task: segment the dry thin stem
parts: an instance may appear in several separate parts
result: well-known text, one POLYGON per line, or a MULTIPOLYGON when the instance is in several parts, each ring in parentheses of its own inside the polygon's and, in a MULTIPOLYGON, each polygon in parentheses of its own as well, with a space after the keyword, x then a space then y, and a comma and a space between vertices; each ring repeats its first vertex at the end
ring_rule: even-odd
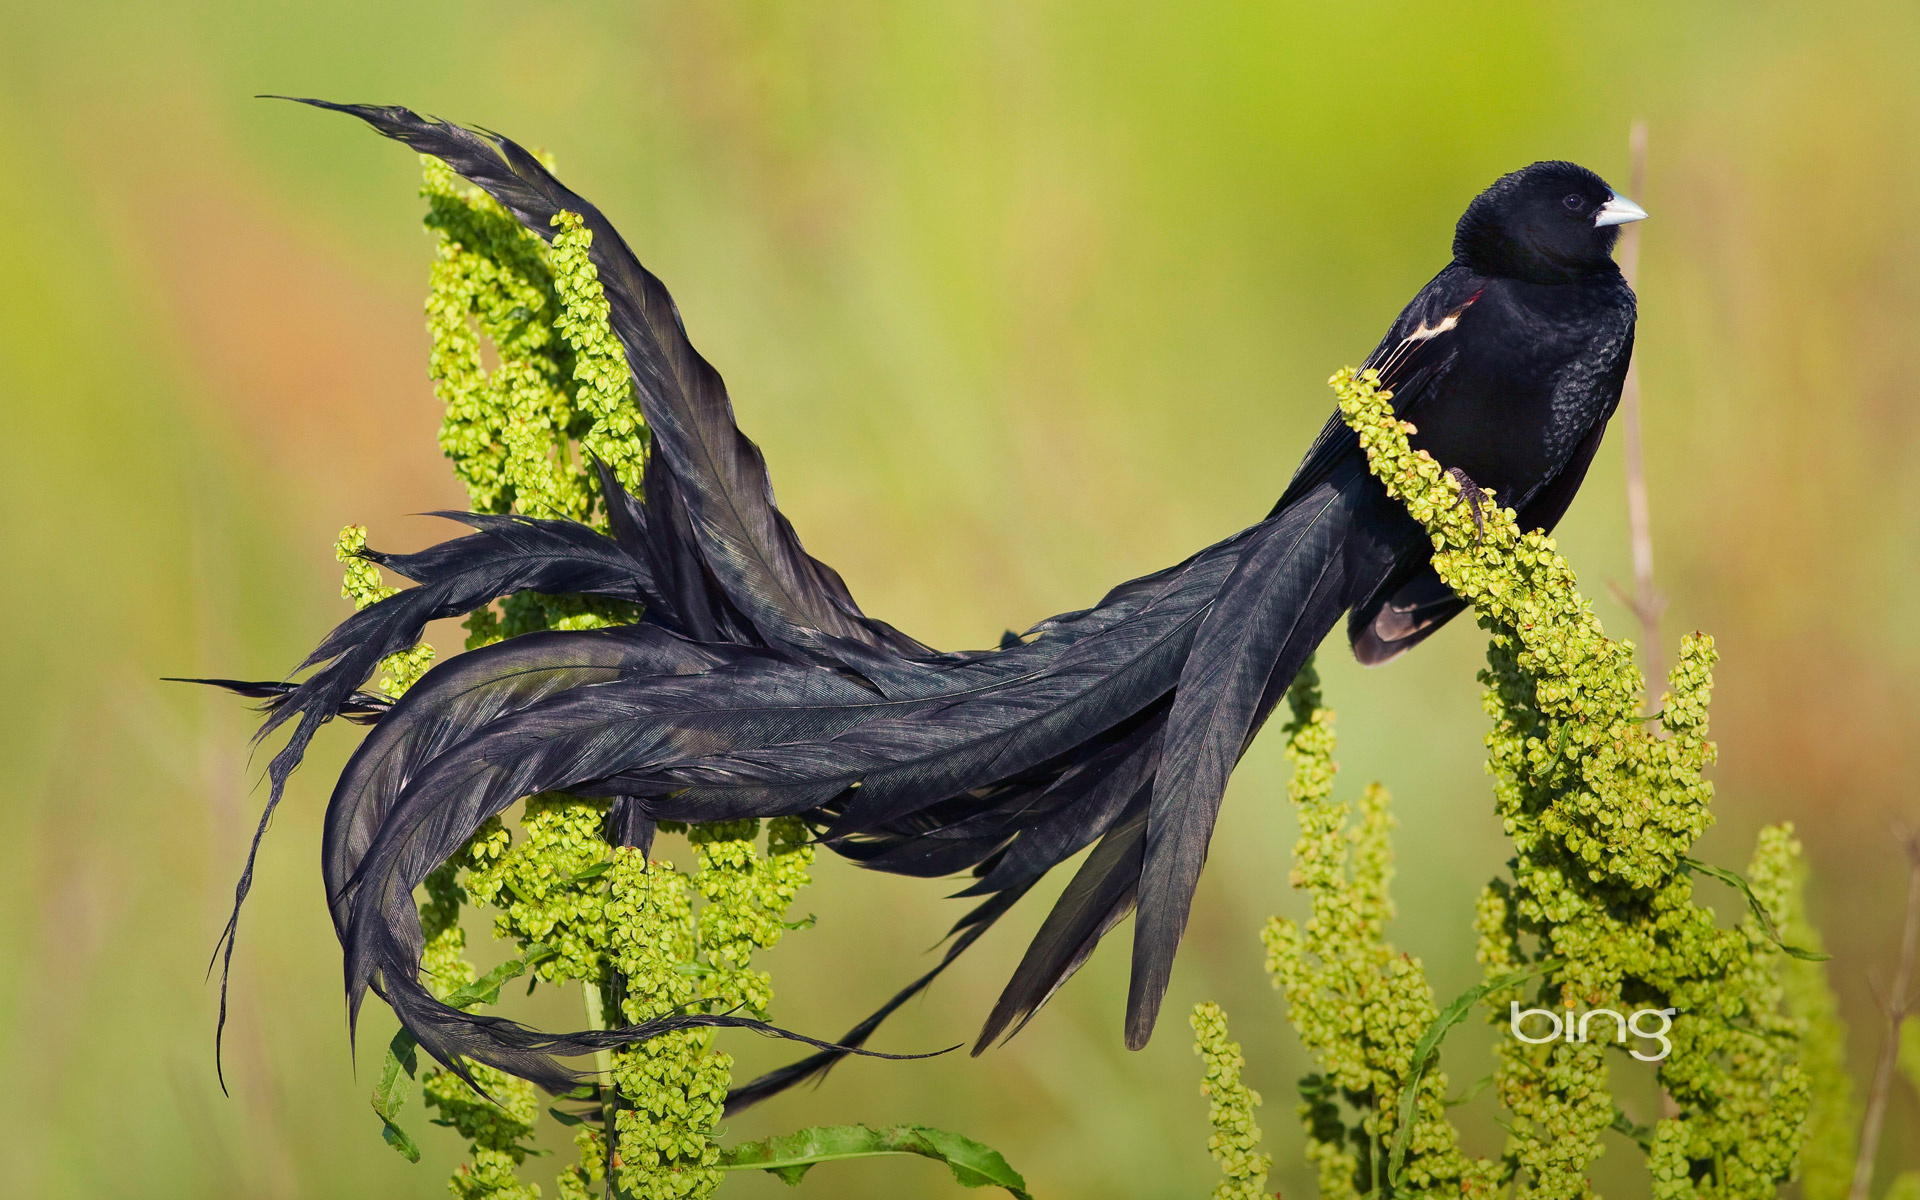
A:
POLYGON ((1916 955, 1920 950, 1920 830, 1909 830, 1901 835, 1909 862, 1909 882, 1901 949, 1895 976, 1882 1001, 1887 1026, 1866 1105, 1856 1166, 1850 1192, 1850 1200, 1867 1200, 1894 1072, 1898 1061, 1903 1023, 1914 1007, 1914 998, 1911 994, 1916 955))
MULTIPOLYGON (((1635 591, 1629 598, 1616 585, 1612 590, 1637 616, 1642 630, 1641 642, 1648 678, 1654 688, 1664 675, 1658 620, 1665 603, 1653 587, 1653 548, 1643 452, 1639 380, 1636 361, 1630 360, 1620 402, 1624 442, 1628 510, 1635 591)), ((1648 128, 1644 120, 1635 120, 1630 131, 1631 172, 1630 195, 1640 197, 1644 190, 1648 128)), ((1630 287, 1637 282, 1640 244, 1640 225, 1628 224, 1622 233, 1620 260, 1622 273, 1630 287)))

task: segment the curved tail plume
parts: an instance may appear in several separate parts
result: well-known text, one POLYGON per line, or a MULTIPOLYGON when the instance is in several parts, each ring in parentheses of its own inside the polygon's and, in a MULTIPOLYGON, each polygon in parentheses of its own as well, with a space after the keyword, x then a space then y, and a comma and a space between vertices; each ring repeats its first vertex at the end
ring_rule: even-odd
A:
POLYGON ((274 760, 269 810, 318 725, 334 715, 374 722, 332 791, 322 862, 353 1012, 369 990, 384 996, 421 1045, 450 1067, 467 1057, 556 1088, 575 1078, 558 1060, 690 1024, 759 1024, 696 1014, 621 1030, 554 1035, 442 1005, 419 984, 421 934, 413 890, 494 815, 537 791, 617 798, 617 837, 648 838, 653 823, 799 815, 830 848, 872 869, 916 876, 972 873, 963 895, 980 897, 937 964, 819 1054, 735 1089, 731 1110, 818 1075, 861 1047, 884 1018, 929 984, 1051 870, 1093 846, 985 1023, 976 1050, 1026 1023, 1127 913, 1137 909, 1126 1040, 1144 1045, 1157 1015, 1229 774, 1311 650, 1356 601, 1376 593, 1404 554, 1405 513, 1391 507, 1336 421, 1268 518, 1169 568, 1117 586, 1092 607, 1056 616, 990 650, 943 654, 862 611, 834 570, 808 555, 774 500, 763 455, 737 428, 721 377, 691 345, 670 296, 599 212, 511 140, 389 107, 302 102, 353 115, 471 180, 528 228, 550 239, 563 212, 579 216, 653 442, 638 499, 601 468, 611 537, 567 521, 467 516, 479 532, 416 555, 375 558, 420 584, 347 619, 302 666, 321 668, 301 684, 225 684, 268 703, 265 732, 299 715, 293 738, 274 760), (389 706, 357 692, 382 656, 412 643, 425 623, 527 589, 612 596, 642 605, 641 622, 615 629, 529 634, 445 661, 389 706))

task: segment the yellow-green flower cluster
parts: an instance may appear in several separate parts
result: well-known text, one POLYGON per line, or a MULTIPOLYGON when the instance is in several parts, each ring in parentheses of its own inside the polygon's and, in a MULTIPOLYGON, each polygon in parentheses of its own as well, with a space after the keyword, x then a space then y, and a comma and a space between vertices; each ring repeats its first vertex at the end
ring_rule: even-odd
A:
MULTIPOLYGON (((471 1163, 460 1165, 448 1182, 449 1191, 460 1200, 538 1200, 540 1188, 520 1182, 515 1171, 530 1152, 524 1141, 532 1136, 538 1112, 534 1085, 469 1059, 464 1064, 487 1094, 478 1094, 454 1073, 435 1069, 424 1075, 422 1089, 428 1106, 440 1112, 439 1122, 453 1127, 469 1140, 471 1163)), ((421 908, 426 945, 421 964, 431 991, 441 999, 475 978, 475 969, 464 957, 465 937, 458 920, 464 890, 458 881, 459 863, 456 859, 430 873, 424 885, 428 898, 421 908)))
MULTIPOLYGON (((630 488, 639 484, 646 434, 620 349, 607 323, 608 305, 587 252, 591 238, 576 219, 563 219, 559 246, 553 250, 481 191, 461 185, 443 163, 424 158, 427 227, 439 237, 427 304, 431 379, 447 410, 439 439, 476 511, 595 521, 599 490, 578 447, 585 446, 616 467, 630 488)), ((608 963, 607 848, 599 833, 606 803, 545 795, 528 800, 517 841, 498 818, 489 822, 456 859, 428 876, 422 908, 428 985, 442 998, 476 976, 465 956, 460 910, 468 899, 495 906, 494 935, 518 942, 535 978, 546 983, 586 982, 589 1016, 598 1023, 616 982, 608 963)), ((534 1119, 530 1086, 474 1064, 467 1064, 501 1108, 445 1071, 427 1076, 427 1097, 474 1142, 473 1159, 449 1184, 458 1196, 537 1196, 513 1178, 524 1153, 515 1149, 534 1119)), ((468 649, 536 630, 592 628, 634 619, 632 607, 594 598, 521 594, 469 617, 468 649)), ((364 557, 365 529, 343 530, 335 552, 346 568, 344 594, 362 608, 395 592, 364 557)), ((605 1145, 598 1131, 586 1129, 579 1139, 583 1161, 561 1172, 561 1193, 582 1192, 604 1180, 605 1145)), ((423 643, 386 659, 381 690, 397 697, 431 665, 433 648, 423 643)))
MULTIPOLYGON (((345 567, 341 597, 354 603, 356 609, 362 609, 396 593, 399 589, 385 584, 376 565, 362 556, 366 544, 367 530, 363 525, 349 525, 342 530, 336 541, 335 558, 345 567)), ((378 682, 379 689, 389 697, 397 698, 430 667, 435 656, 435 648, 423 641, 389 656, 380 663, 385 677, 378 682)))
POLYGON ((605 899, 596 877, 609 852, 601 833, 608 802, 547 793, 528 799, 519 824, 521 836, 514 840, 503 826, 486 828, 468 854, 472 865, 464 885, 471 899, 495 908, 494 937, 515 939, 523 949, 538 943, 546 951, 531 968, 537 980, 555 984, 578 980, 601 980, 608 937, 605 899))
POLYGON ((458 1200, 538 1200, 542 1193, 538 1185, 521 1182, 514 1171, 518 1161, 507 1153, 482 1148, 473 1150, 472 1162, 458 1166, 448 1182, 448 1191, 458 1200))
POLYGON ((572 346, 554 329, 561 310, 547 245, 479 189, 462 186, 444 163, 423 157, 427 226, 439 235, 438 257, 432 271, 427 307, 431 378, 447 410, 440 441, 478 511, 586 518, 582 498, 592 495, 579 464, 569 452, 568 440, 586 432, 567 387, 573 375, 572 346), (495 348, 495 365, 488 371, 482 356, 482 338, 495 348))
MULTIPOLYGON (((751 967, 751 953, 778 943, 788 926, 787 911, 807 878, 814 851, 805 826, 795 818, 767 821, 765 854, 756 845, 760 822, 743 820, 688 828, 698 866, 691 878, 664 861, 648 862, 635 848, 615 850, 606 913, 613 972, 621 987, 621 1016, 635 1024, 679 1011, 735 1012, 764 1019, 772 997, 769 977, 751 967)), ((621 1188, 637 1198, 709 1196, 721 1179, 716 1131, 731 1079, 732 1057, 714 1049, 706 1031, 688 1030, 661 1036, 615 1055, 613 1074, 617 1097, 616 1177, 621 1188)))
MULTIPOLYGON (((1844 1200, 1850 1190, 1861 1112, 1846 1065, 1846 1035, 1839 1014, 1839 1003, 1821 962, 1791 959, 1782 965, 1785 1010, 1803 1020, 1798 1061, 1809 1082, 1810 1104, 1800 1152, 1799 1181, 1804 1200, 1844 1200)), ((1788 943, 1820 952, 1823 943, 1818 931, 1807 918, 1803 901, 1806 873, 1795 842, 1789 851, 1795 867, 1780 889, 1789 900, 1774 915, 1788 943)), ((1763 837, 1792 841, 1793 827, 1789 823, 1763 833, 1763 837)))
POLYGON ((698 853, 699 869, 694 881, 704 901, 698 920, 700 949, 709 967, 702 989, 712 1011, 739 1010, 741 1014, 765 1020, 772 999, 769 974, 750 968, 751 954, 778 944, 787 927, 786 914, 800 887, 807 884, 814 850, 804 825, 793 817, 769 821, 767 855, 756 854, 757 821, 725 822, 693 827, 688 834, 698 853))
MULTIPOLYGON (((439 236, 429 292, 430 375, 446 410, 440 442, 477 511, 571 518, 604 526, 598 489, 583 451, 607 461, 630 491, 640 486, 647 437, 623 352, 608 323, 608 303, 588 254, 592 235, 571 212, 556 217, 560 232, 551 248, 478 188, 461 186, 443 163, 423 157, 428 228, 439 236), (494 366, 487 370, 481 342, 492 345, 494 366)), ((548 629, 590 628, 633 620, 631 606, 596 598, 539 596, 529 592, 469 616, 469 650, 517 634, 548 629)))
MULTIPOLYGON (((515 941, 535 981, 584 984, 591 1023, 639 1022, 677 1011, 737 1011, 764 1019, 773 993, 766 973, 752 968, 751 954, 779 942, 814 853, 806 827, 795 818, 769 822, 765 854, 757 850, 758 822, 691 828, 697 868, 691 877, 602 839, 606 803, 546 794, 527 799, 516 834, 498 818, 488 821, 455 859, 428 876, 421 910, 429 984, 442 998, 475 978, 459 920, 468 899, 494 908, 494 936, 515 941)), ((609 305, 590 257, 592 235, 575 213, 559 214, 551 248, 478 189, 463 186, 441 162, 425 158, 426 226, 439 237, 427 303, 431 378, 447 409, 440 440, 476 511, 605 523, 589 454, 608 464, 629 491, 641 489, 647 435, 623 351, 608 323, 609 305)), ((576 1132, 580 1162, 559 1172, 558 1193, 579 1200, 605 1186, 610 1165, 621 1193, 636 1197, 705 1197, 719 1185, 716 1129, 731 1078, 731 1060, 701 1031, 685 1031, 601 1058, 612 1079, 601 1100, 605 1121, 576 1132)), ((460 1197, 537 1196, 514 1177, 537 1111, 530 1086, 469 1062, 485 1097, 445 1071, 426 1077, 427 1099, 473 1143, 472 1159, 449 1183, 460 1197)), ((591 597, 520 594, 469 617, 469 650, 529 631, 602 627, 636 618, 632 607, 591 597)), ((362 606, 393 593, 361 552, 365 530, 350 526, 336 549, 347 570, 346 593, 362 606)), ((385 690, 396 697, 430 665, 433 650, 424 643, 387 660, 385 690)))
MULTIPOLYGON (((616 1055, 613 1076, 620 1103, 616 1116, 616 1177, 622 1190, 645 1200, 708 1196, 720 1185, 719 1150, 714 1138, 731 1078, 731 1056, 709 1051, 706 1032, 690 1029, 662 1035, 616 1055)), ((690 881, 666 862, 648 862, 635 848, 616 850, 607 911, 615 967, 626 988, 622 1014, 634 1024, 696 1006, 701 993, 694 971, 700 961, 690 881)))
MULTIPOLYGON (((1332 798, 1335 771, 1332 712, 1321 706, 1317 673, 1308 663, 1290 689, 1287 753, 1294 766, 1289 791, 1303 830, 1294 852, 1293 885, 1309 893, 1310 915, 1305 924, 1272 918, 1263 932, 1269 972, 1287 997, 1289 1020, 1323 1069, 1303 1082, 1300 1112, 1323 1198, 1347 1200, 1383 1188, 1387 1169, 1386 1150, 1399 1127, 1401 1093, 1414 1072, 1416 1044, 1437 1013, 1420 961, 1395 951, 1384 936, 1392 912, 1389 796, 1377 784, 1362 791, 1358 825, 1349 823, 1350 809, 1332 798)), ((1463 1156, 1445 1110, 1446 1076, 1429 1070, 1418 1084, 1403 1177, 1415 1190, 1474 1196, 1491 1195, 1497 1179, 1497 1166, 1463 1156)))
POLYGON ((1209 1098, 1209 1120, 1212 1130, 1208 1147, 1224 1176, 1212 1192, 1213 1200, 1257 1200, 1262 1194, 1272 1156, 1258 1151, 1261 1133, 1253 1111, 1261 1102, 1260 1096, 1242 1083, 1241 1072, 1246 1063, 1239 1044, 1229 1038, 1226 1015, 1218 1005, 1205 1001, 1196 1006, 1190 1020, 1195 1036, 1195 1052, 1202 1057, 1206 1070, 1200 1092, 1209 1098))
POLYGON ((556 1193, 560 1200, 598 1200, 603 1192, 607 1159, 604 1136, 600 1130, 591 1126, 583 1126, 576 1130, 573 1140, 579 1161, 563 1168, 556 1178, 556 1193))
POLYGON ((532 1152, 525 1142, 534 1132, 538 1106, 533 1085, 481 1064, 469 1064, 475 1079, 488 1095, 481 1096, 453 1073, 436 1069, 425 1077, 423 1089, 428 1105, 439 1111, 442 1119, 472 1143, 473 1163, 460 1167, 449 1181, 449 1191, 459 1200, 538 1200, 539 1187, 519 1182, 514 1170, 532 1152))
POLYGON ((475 967, 464 958, 466 943, 465 932, 460 923, 460 911, 468 896, 460 881, 461 862, 456 858, 428 873, 423 885, 426 898, 420 906, 421 922, 425 945, 421 965, 430 991, 441 999, 476 979, 475 967))
MULTIPOLYGON (((437 878, 448 877, 440 886, 495 909, 494 936, 516 941, 535 979, 553 985, 582 980, 590 991, 590 1012, 604 993, 608 978, 608 919, 604 879, 609 851, 600 834, 607 802, 552 794, 528 798, 519 824, 519 839, 498 818, 490 819, 467 845, 464 855, 428 876, 429 905, 423 906, 423 927, 429 935, 424 967, 435 971, 435 932, 443 918, 433 901, 437 878), (466 867, 462 883, 451 882, 456 863, 466 867)), ((501 1189, 522 1186, 512 1177, 513 1164, 485 1140, 474 1139, 472 1164, 458 1171, 449 1185, 460 1195, 520 1195, 514 1192, 463 1191, 484 1185, 501 1189)), ((581 1131, 582 1159, 560 1171, 560 1194, 583 1190, 604 1177, 604 1144, 592 1130, 581 1131)), ((428 1095, 458 1096, 478 1114, 497 1108, 448 1073, 437 1073, 428 1079, 428 1095)), ((469 1062, 490 1096, 524 1096, 532 1126, 532 1086, 469 1062)), ((456 953, 452 977, 464 983, 475 973, 456 953)), ((456 923, 448 931, 461 937, 456 923)), ((451 988, 436 986, 441 995, 451 988)))
POLYGON ((573 352, 574 403, 593 422, 580 441, 583 449, 609 466, 629 492, 640 495, 646 431, 641 420, 627 359, 608 322, 609 306, 589 255, 593 237, 578 213, 562 212, 553 219, 559 231, 550 248, 555 287, 563 307, 556 326, 573 352))
MULTIPOLYGON (((1510 878, 1490 884, 1479 905, 1480 956, 1490 979, 1533 964, 1553 964, 1538 1000, 1549 1008, 1675 1009, 1671 1052, 1659 1064, 1658 1079, 1679 1111, 1646 1129, 1617 1113, 1608 1089, 1607 1043, 1501 1039, 1497 1094, 1511 1115, 1504 1161, 1532 1196, 1590 1196, 1586 1175, 1604 1130, 1620 1121, 1646 1139, 1657 1197, 1767 1197, 1790 1172, 1810 1097, 1809 1078, 1797 1062, 1801 1019, 1786 1007, 1781 949, 1757 917, 1732 930, 1717 927, 1712 911, 1696 903, 1686 853, 1710 821, 1711 786, 1700 775, 1714 755, 1705 731, 1714 647, 1701 634, 1685 638, 1655 725, 1640 716, 1643 687, 1631 644, 1608 640, 1549 536, 1519 530, 1510 508, 1488 512, 1482 532, 1440 464, 1407 444, 1412 427, 1397 419, 1372 376, 1343 371, 1331 381, 1375 475, 1431 534, 1439 576, 1471 604, 1491 640, 1484 705, 1494 724, 1487 740, 1498 814, 1517 851, 1510 878)), ((1760 903, 1789 909, 1797 849, 1782 830, 1764 837, 1751 868, 1760 903)), ((1502 1022, 1519 986, 1490 995, 1502 1022)))
MULTIPOLYGON (((770 977, 750 967, 753 952, 778 943, 788 926, 787 911, 807 878, 814 851, 805 825, 793 817, 767 821, 765 854, 756 847, 760 821, 740 821, 694 826, 686 831, 698 865, 691 878, 664 861, 649 862, 635 849, 615 850, 606 915, 613 978, 619 982, 622 1017, 634 1024, 679 1011, 735 1012, 764 1019, 771 1001, 770 977)), ((731 1079, 732 1057, 714 1049, 706 1031, 688 1030, 659 1037, 614 1055, 616 1179, 635 1198, 704 1197, 720 1185, 719 1152, 715 1134, 731 1079)))

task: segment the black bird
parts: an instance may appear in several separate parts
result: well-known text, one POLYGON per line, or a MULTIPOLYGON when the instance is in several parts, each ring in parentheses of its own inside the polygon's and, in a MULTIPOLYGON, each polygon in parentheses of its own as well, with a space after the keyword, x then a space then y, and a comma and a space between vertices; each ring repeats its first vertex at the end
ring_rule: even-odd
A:
MULTIPOLYGON (((1168 569, 1118 586, 1093 607, 1047 619, 990 651, 939 653, 860 611, 837 574, 809 556, 776 508, 760 451, 737 429, 720 377, 690 345, 670 297, 598 211, 512 141, 387 107, 307 102, 352 114, 463 175, 546 238, 559 211, 580 213, 654 442, 639 500, 602 471, 613 537, 564 521, 466 516, 480 531, 418 555, 372 557, 420 584, 348 618, 302 666, 320 668, 300 683, 236 685, 270 703, 264 732, 296 717, 294 735, 272 765, 273 803, 318 726, 336 714, 374 724, 332 792, 322 863, 353 1010, 373 986, 437 1059, 469 1056, 558 1089, 576 1078, 553 1058, 648 1036, 645 1029, 554 1036, 442 1006, 418 982, 421 931, 411 892, 491 815, 540 790, 615 798, 611 833, 643 844, 655 822, 802 815, 834 850, 873 869, 923 877, 970 871, 979 905, 957 924, 946 957, 841 1040, 856 1047, 1055 866, 1093 845, 988 1017, 974 1051, 1021 1028, 1128 912, 1136 912, 1125 1042, 1144 1046, 1155 1023, 1229 773, 1307 658, 1344 613, 1358 659, 1383 663, 1429 636, 1463 607, 1430 568, 1428 537, 1369 474, 1356 438, 1336 412, 1265 519, 1168 569), (356 692, 382 656, 413 643, 426 624, 523 589, 616 595, 645 605, 641 623, 619 629, 523 636, 446 661, 386 710, 356 692)), ((1413 298, 1369 357, 1419 446, 1457 472, 1474 503, 1489 489, 1529 527, 1552 529, 1577 491, 1619 397, 1635 334, 1635 298, 1610 257, 1620 225, 1647 215, 1582 166, 1542 161, 1502 178, 1473 200, 1456 227, 1452 260, 1413 298)), ((734 1109, 826 1069, 843 1051, 834 1048, 735 1090, 734 1109)))

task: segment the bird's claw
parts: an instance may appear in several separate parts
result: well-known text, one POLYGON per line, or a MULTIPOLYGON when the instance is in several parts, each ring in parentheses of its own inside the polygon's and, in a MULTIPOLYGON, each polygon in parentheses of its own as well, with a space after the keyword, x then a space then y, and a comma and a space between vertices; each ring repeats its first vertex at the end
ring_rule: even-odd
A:
POLYGON ((1485 526, 1482 505, 1490 499, 1491 493, 1477 485, 1462 468, 1455 467, 1447 470, 1445 474, 1457 484, 1460 493, 1453 507, 1463 504, 1468 505, 1476 531, 1476 544, 1484 539, 1485 526))

